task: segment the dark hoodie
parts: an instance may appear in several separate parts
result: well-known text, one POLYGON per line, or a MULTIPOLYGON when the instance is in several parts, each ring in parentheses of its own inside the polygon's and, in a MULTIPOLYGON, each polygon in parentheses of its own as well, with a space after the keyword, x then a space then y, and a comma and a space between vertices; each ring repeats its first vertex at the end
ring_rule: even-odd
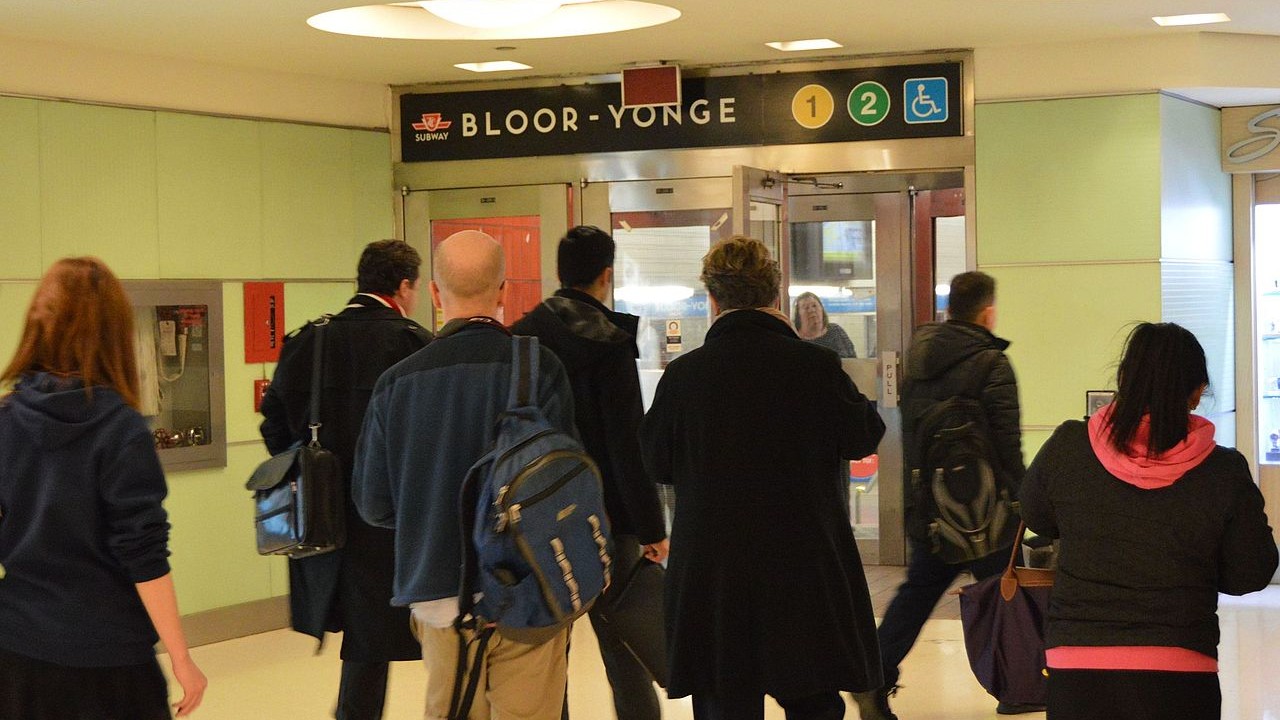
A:
MULTIPOLYGON (((908 449, 904 470, 918 466, 918 459, 914 457, 914 430, 921 416, 934 404, 954 396, 967 396, 977 398, 985 409, 995 448, 998 471, 1015 498, 1025 470, 1021 447, 1020 410, 1016 380, 1012 367, 1004 352, 1010 344, 979 325, 953 320, 943 323, 931 323, 920 326, 914 333, 906 359, 902 396, 902 413, 904 428, 904 447, 908 449)), ((904 478, 904 488, 911 488, 910 476, 904 478)))
POLYGON ((0 400, 0 599, 0 647, 14 653, 66 666, 101 667, 140 664, 153 657, 157 636, 133 584, 160 578, 169 572, 167 543, 169 526, 162 504, 167 487, 146 421, 111 389, 95 386, 89 398, 79 382, 36 373, 22 378, 14 392, 0 400))
MULTIPOLYGON (((1059 564, 1048 613, 1047 638, 1051 666, 1105 669, 1188 669, 1177 655, 1149 653, 1150 648, 1183 648, 1216 659, 1219 636, 1217 609, 1218 593, 1240 595, 1266 588, 1280 561, 1259 488, 1253 483, 1248 464, 1240 452, 1213 444, 1211 423, 1193 415, 1187 439, 1160 456, 1118 452, 1101 437, 1102 421, 1110 406, 1088 423, 1067 420, 1040 449, 1027 472, 1021 494, 1022 514, 1029 528, 1046 537, 1060 538, 1059 564), (1114 662, 1117 656, 1079 655, 1079 648, 1126 648, 1126 666, 1114 662), (1055 650, 1069 648, 1069 657, 1055 650)), ((1135 445, 1146 447, 1145 423, 1135 445)))
POLYGON ((656 543, 667 536, 655 485, 645 474, 640 456, 638 431, 643 412, 639 380, 635 363, 638 352, 635 340, 639 317, 610 310, 589 294, 565 288, 533 309, 511 328, 514 334, 535 336, 561 360, 570 378, 575 402, 575 417, 585 449, 599 465, 603 477, 605 503, 615 533, 636 535, 642 544, 656 543))

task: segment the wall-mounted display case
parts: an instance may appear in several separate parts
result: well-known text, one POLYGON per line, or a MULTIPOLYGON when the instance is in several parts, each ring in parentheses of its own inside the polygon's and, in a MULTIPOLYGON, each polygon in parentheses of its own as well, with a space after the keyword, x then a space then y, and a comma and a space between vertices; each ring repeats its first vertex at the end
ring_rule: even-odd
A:
POLYGON ((152 428, 157 450, 166 470, 173 471, 226 466, 226 445, 222 297, 220 283, 199 281, 126 281, 125 286, 134 309, 135 341, 140 381, 140 409, 152 428))

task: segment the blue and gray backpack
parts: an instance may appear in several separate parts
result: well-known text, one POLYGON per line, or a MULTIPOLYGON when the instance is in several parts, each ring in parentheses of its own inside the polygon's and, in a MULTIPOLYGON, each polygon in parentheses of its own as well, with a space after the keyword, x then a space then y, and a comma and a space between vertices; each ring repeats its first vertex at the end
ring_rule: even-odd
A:
POLYGON ((458 622, 466 622, 468 615, 495 627, 504 638, 535 645, 549 639, 589 609, 610 582, 612 548, 599 471, 574 435, 550 424, 537 404, 539 341, 532 337, 513 337, 512 379, 508 407, 500 416, 493 448, 470 468, 462 489, 461 506, 464 558, 458 622), (482 595, 477 604, 472 600, 474 592, 482 595))

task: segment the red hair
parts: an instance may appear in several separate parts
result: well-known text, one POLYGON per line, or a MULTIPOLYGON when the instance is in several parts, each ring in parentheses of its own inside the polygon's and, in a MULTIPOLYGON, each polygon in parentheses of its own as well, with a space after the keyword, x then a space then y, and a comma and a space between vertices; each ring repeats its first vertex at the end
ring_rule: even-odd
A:
POLYGON ((88 393, 94 385, 109 387, 119 393, 127 404, 136 408, 138 404, 139 384, 134 346, 132 307, 120 281, 100 259, 92 257, 74 257, 57 260, 43 276, 28 310, 18 350, 10 363, 0 376, 0 382, 13 382, 29 372, 47 372, 58 376, 80 378, 88 393))

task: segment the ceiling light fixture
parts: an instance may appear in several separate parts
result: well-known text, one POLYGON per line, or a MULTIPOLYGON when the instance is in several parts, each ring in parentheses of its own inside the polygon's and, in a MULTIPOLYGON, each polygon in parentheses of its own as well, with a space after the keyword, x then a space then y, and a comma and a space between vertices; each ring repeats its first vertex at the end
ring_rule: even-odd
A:
POLYGON ((453 66, 457 68, 474 72, 488 72, 521 70, 531 69, 531 66, 522 63, 511 61, 489 61, 487 62, 461 63, 453 66))
POLYGON ((1207 24, 1229 22, 1230 18, 1225 13, 1205 13, 1201 14, 1190 14, 1167 16, 1156 16, 1152 17, 1153 21, 1162 26, 1181 26, 1207 24))
POLYGON ((473 28, 489 29, 513 27, 537 21, 557 10, 562 6, 561 0, 422 0, 419 5, 436 16, 455 24, 473 28))
POLYGON ((316 29, 340 34, 397 39, 478 40, 502 40, 568 37, 617 32, 655 26, 678 19, 682 15, 679 10, 660 4, 638 0, 420 0, 413 2, 353 7, 330 11, 310 17, 306 23, 316 29), (467 14, 472 8, 488 8, 478 14, 467 14), (458 8, 465 14, 444 17, 458 8))
POLYGON ((836 41, 824 38, 819 39, 814 39, 787 41, 778 41, 765 43, 768 47, 787 52, 840 48, 844 46, 836 41))

